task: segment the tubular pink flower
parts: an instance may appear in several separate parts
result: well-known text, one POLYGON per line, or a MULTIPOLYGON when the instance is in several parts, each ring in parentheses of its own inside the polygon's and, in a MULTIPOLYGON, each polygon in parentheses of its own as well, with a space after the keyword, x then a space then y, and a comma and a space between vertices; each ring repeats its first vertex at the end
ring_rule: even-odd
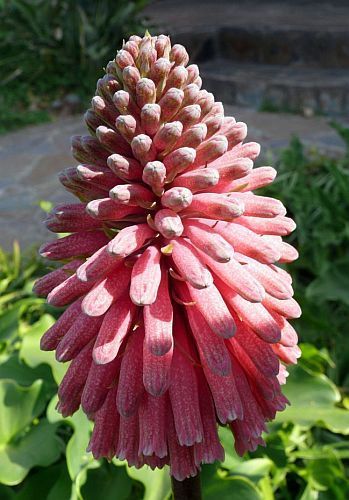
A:
POLYGON ((299 317, 301 310, 293 298, 292 279, 279 263, 294 261, 299 254, 281 239, 296 228, 281 202, 252 192, 274 181, 276 173, 272 167, 252 168, 261 148, 256 142, 245 143, 247 125, 224 115, 223 105, 209 92, 202 90, 198 66, 188 65, 189 57, 184 47, 177 44, 172 47, 168 36, 146 37, 132 36, 107 66, 107 74, 97 82, 96 94, 85 117, 90 135, 72 138, 72 152, 79 165, 64 170, 59 177, 63 185, 78 198, 79 202, 59 205, 47 216, 46 225, 52 232, 72 233, 42 246, 40 252, 44 258, 63 261, 61 267, 38 280, 33 289, 39 296, 47 296, 49 304, 68 308, 41 339, 42 350, 56 350, 57 360, 72 361, 59 388, 58 410, 65 416, 72 415, 80 406, 95 423, 88 450, 97 458, 117 456, 138 468, 147 463, 152 468, 170 465, 172 475, 178 480, 197 474, 201 464, 223 459, 224 453, 217 432, 218 424, 228 424, 235 438, 235 448, 240 455, 264 443, 261 435, 266 429, 265 423, 286 407, 287 401, 280 391, 287 375, 285 364, 298 362, 297 333, 287 320, 299 317))

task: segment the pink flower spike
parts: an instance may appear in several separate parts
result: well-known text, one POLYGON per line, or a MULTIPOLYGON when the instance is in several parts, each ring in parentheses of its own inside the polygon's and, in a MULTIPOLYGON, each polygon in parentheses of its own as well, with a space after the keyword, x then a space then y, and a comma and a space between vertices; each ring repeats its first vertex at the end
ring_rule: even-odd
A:
POLYGON ((160 266, 161 252, 156 246, 148 246, 146 249, 136 262, 132 270, 132 273, 130 289, 130 295, 131 299, 135 304, 140 306, 153 304, 155 302, 161 278, 161 270, 160 266))
POLYGON ((61 262, 60 267, 38 280, 33 289, 53 306, 69 306, 42 338, 41 349, 56 351, 57 360, 71 362, 58 391, 59 401, 57 408, 65 417, 71 415, 81 407, 94 426, 88 449, 96 459, 126 460, 129 467, 169 468, 170 474, 179 481, 197 475, 202 464, 224 459, 224 451, 219 441, 217 425, 222 424, 232 431, 236 451, 241 455, 265 444, 261 436, 267 425, 289 403, 280 390, 288 374, 284 365, 297 362, 300 353, 297 334, 288 319, 299 317, 301 311, 293 297, 292 278, 279 264, 292 262, 299 253, 281 238, 296 229, 281 201, 268 197, 256 195, 255 191, 273 182, 276 172, 272 167, 254 167, 253 163, 261 151, 258 143, 246 141, 247 125, 225 114, 224 106, 203 88, 197 64, 187 65, 190 57, 181 45, 172 46, 169 36, 146 36, 131 36, 106 67, 105 75, 98 80, 94 98, 84 117, 89 133, 72 137, 72 152, 79 165, 65 168, 58 179, 69 193, 77 197, 77 202, 60 204, 48 214, 45 224, 50 231, 67 234, 42 246, 43 257, 61 262))

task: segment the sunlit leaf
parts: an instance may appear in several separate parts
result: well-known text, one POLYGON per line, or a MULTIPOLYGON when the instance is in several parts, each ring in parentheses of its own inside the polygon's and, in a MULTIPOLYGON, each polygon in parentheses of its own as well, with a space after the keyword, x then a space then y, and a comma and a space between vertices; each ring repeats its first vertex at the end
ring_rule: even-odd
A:
POLYGON ((141 482, 145 488, 145 492, 143 500, 166 500, 171 492, 171 485, 169 471, 168 467, 165 466, 163 469, 159 469, 151 470, 149 466, 144 466, 140 469, 135 469, 137 468, 127 466, 127 472, 130 477, 136 480, 141 482))
POLYGON ((15 485, 20 483, 28 473, 30 469, 36 466, 47 466, 55 462, 59 457, 62 451, 62 443, 56 434, 57 426, 51 424, 44 420, 41 420, 38 425, 32 426, 28 432, 14 441, 8 443, 0 448, 0 482, 9 485, 15 485))
POLYGON ((300 367, 294 367, 290 369, 290 374, 285 389, 285 393, 292 405, 284 411, 277 414, 277 422, 294 422, 301 427, 306 428, 316 425, 321 425, 336 433, 349 434, 349 410, 336 407, 341 398, 338 390, 332 382, 323 374, 311 374, 300 367))

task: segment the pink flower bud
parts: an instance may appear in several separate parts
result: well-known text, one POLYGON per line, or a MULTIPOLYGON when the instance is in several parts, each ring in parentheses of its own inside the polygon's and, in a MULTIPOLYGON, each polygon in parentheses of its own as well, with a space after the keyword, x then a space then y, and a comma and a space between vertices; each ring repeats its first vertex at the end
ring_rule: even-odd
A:
POLYGON ((180 89, 184 87, 184 85, 187 81, 188 77, 188 73, 187 69, 182 66, 175 66, 171 71, 167 79, 165 90, 166 90, 172 87, 180 88, 180 89))
POLYGON ((183 231, 183 226, 182 222, 180 218, 174 211, 167 209, 162 209, 157 212, 154 219, 155 225, 158 231, 166 238, 170 238, 177 237, 181 235, 183 231))
POLYGON ((135 66, 128 66, 123 69, 123 71, 122 75, 128 91, 135 95, 136 91, 136 86, 138 82, 140 79, 140 74, 138 70, 135 66))
POLYGON ((190 84, 186 86, 185 86, 183 90, 184 93, 183 106, 192 105, 190 104, 195 104, 199 94, 199 90, 197 86, 194 84, 190 84))
POLYGON ((186 50, 183 46, 179 44, 175 44, 172 48, 170 52, 169 57, 170 61, 175 63, 175 65, 181 65, 185 66, 188 64, 189 60, 189 56, 186 50))
POLYGON ((183 187, 173 187, 164 193, 161 198, 161 204, 166 207, 176 212, 188 207, 191 204, 193 196, 191 191, 187 188, 183 187))
POLYGON ((112 188, 109 193, 110 197, 114 200, 119 204, 131 206, 141 206, 147 208, 153 204, 155 200, 154 194, 149 190, 145 187, 140 184, 126 184, 122 185, 119 185, 112 188))
POLYGON ((177 112, 180 108, 182 104, 184 96, 183 91, 177 88, 170 88, 163 96, 160 100, 159 104, 161 108, 161 120, 165 122, 171 119, 177 112))
POLYGON ((142 107, 141 113, 141 125, 147 135, 152 136, 156 133, 159 128, 160 124, 161 108, 158 104, 147 104, 142 107))
POLYGON ((167 174, 171 180, 179 173, 183 171, 193 164, 196 156, 196 151, 192 148, 184 147, 175 150, 164 157, 163 162, 166 168, 167 174))
POLYGON ((193 193, 211 188, 218 184, 220 176, 218 170, 211 168, 206 168, 198 170, 194 170, 176 177, 171 185, 178 186, 182 186, 190 189, 193 193))
POLYGON ((129 181, 138 179, 142 173, 142 167, 138 161, 133 158, 128 158, 118 154, 114 154, 109 156, 107 162, 109 168, 120 178, 129 181))
POLYGON ((153 81, 147 78, 142 78, 137 82, 136 89, 136 98, 138 106, 141 108, 146 104, 151 104, 155 102, 156 96, 156 90, 155 85, 153 81))
POLYGON ((131 115, 120 115, 116 120, 115 124, 118 131, 124 138, 126 141, 131 142, 132 140, 139 130, 137 128, 137 122, 133 116, 131 115))
POLYGON ((155 160, 156 156, 156 151, 152 141, 150 137, 144 134, 141 134, 135 137, 134 137, 131 143, 132 150, 135 157, 140 161, 143 166, 150 161, 155 160))
POLYGON ((118 51, 118 52, 115 58, 115 61, 121 70, 128 66, 134 66, 134 60, 131 54, 126 50, 121 49, 123 50, 118 51))
POLYGON ((169 149, 178 139, 181 136, 183 128, 182 123, 178 121, 174 121, 176 122, 171 122, 166 124, 160 128, 154 137, 153 140, 154 145, 158 151, 163 151, 169 149))
POLYGON ((163 163, 159 161, 154 161, 152 162, 148 162, 143 169, 142 178, 143 181, 150 186, 155 194, 159 195, 162 193, 165 182, 166 176, 166 169, 163 163))

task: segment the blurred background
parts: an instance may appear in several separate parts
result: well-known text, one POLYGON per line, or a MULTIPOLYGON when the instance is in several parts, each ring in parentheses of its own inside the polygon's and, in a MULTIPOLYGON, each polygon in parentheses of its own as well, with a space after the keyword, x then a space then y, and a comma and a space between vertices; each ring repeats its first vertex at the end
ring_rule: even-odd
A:
POLYGON ((80 412, 65 420, 54 411, 56 387, 66 368, 57 365, 52 354, 39 352, 39 338, 60 314, 32 295, 32 283, 48 266, 36 257, 39 243, 50 237, 41 222, 53 204, 71 199, 58 182, 57 172, 74 163, 70 154, 70 136, 87 132, 82 117, 107 62, 113 58, 123 39, 132 33, 170 34, 172 42, 185 44, 193 62, 199 64, 204 87, 224 103, 226 112, 249 125, 249 140, 259 141, 263 151, 257 164, 271 164, 279 170, 276 182, 264 192, 282 200, 298 227, 288 240, 298 248, 301 258, 291 266, 296 298, 302 306, 304 316, 295 322, 303 354, 298 366, 291 369, 285 392, 293 405, 278 416, 266 438, 267 446, 240 458, 234 453, 231 433, 220 429, 227 456, 223 463, 202 468, 204 499, 275 500, 346 500, 349 496, 349 221, 349 0, 200 0, 0 0, 0 493, 0 499, 75 499, 162 500, 170 497, 168 471, 136 470, 118 461, 96 461, 85 451, 91 426, 80 412))

